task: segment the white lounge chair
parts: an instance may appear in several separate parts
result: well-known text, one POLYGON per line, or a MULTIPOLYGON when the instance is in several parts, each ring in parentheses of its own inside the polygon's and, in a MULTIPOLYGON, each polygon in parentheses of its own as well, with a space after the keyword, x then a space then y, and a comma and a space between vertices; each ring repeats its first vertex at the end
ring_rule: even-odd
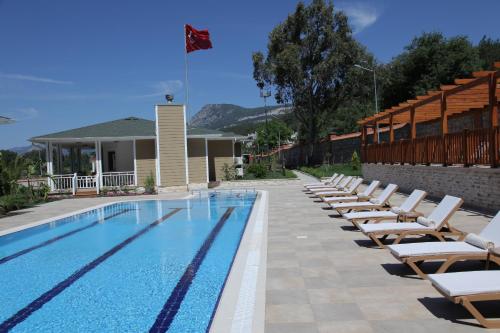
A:
POLYGON ((391 196, 395 193, 398 188, 398 186, 394 184, 389 184, 379 195, 378 197, 370 199, 369 201, 363 202, 355 202, 335 203, 329 204, 332 208, 341 214, 345 211, 349 211, 376 210, 385 210, 390 208, 388 201, 391 196))
POLYGON ((332 190, 330 191, 339 190, 345 190, 347 186, 353 179, 353 177, 352 176, 348 176, 344 178, 335 186, 329 186, 314 188, 310 188, 309 191, 315 194, 318 192, 322 192, 332 190))
POLYGON ((390 208, 390 210, 386 211, 376 211, 358 212, 344 213, 342 216, 354 224, 358 229, 360 223, 364 223, 373 222, 377 223, 381 221, 389 220, 395 220, 399 222, 399 218, 403 215, 407 215, 411 213, 415 213, 415 209, 418 205, 425 197, 428 194, 424 191, 420 190, 414 190, 402 204, 400 207, 395 206, 390 208))
POLYGON ((488 266, 491 260, 500 266, 500 257, 490 255, 489 250, 496 247, 500 249, 500 210, 496 215, 478 235, 471 233, 467 234, 464 241, 452 242, 429 242, 389 245, 388 248, 396 259, 412 268, 421 278, 425 279, 427 275, 422 270, 419 264, 426 261, 435 260, 444 261, 436 273, 445 273, 454 263, 465 260, 485 260, 488 266))
POLYGON ((399 236, 392 242, 397 245, 403 239, 410 235, 428 235, 433 236, 441 241, 445 241, 444 236, 458 236, 460 240, 464 237, 463 233, 451 227, 448 222, 453 213, 463 204, 463 199, 447 195, 442 200, 438 205, 431 213, 428 217, 418 217, 417 222, 399 223, 393 223, 371 224, 359 225, 359 229, 367 236, 375 242, 381 248, 386 247, 378 237, 384 239, 391 235, 395 235, 399 236))
POLYGON ((355 195, 351 196, 329 197, 322 197, 322 200, 327 203, 353 202, 360 201, 367 201, 372 198, 372 196, 375 191, 380 185, 380 181, 374 179, 364 191, 355 195))
POLYGON ((482 313, 472 304, 473 302, 490 301, 496 301, 500 300, 500 271, 496 270, 494 271, 481 271, 459 272, 440 274, 433 274, 429 275, 429 279, 434 287, 445 297, 456 304, 462 304, 481 325, 487 328, 500 328, 500 319, 486 319, 482 313))
POLYGON ((320 183, 316 184, 312 184, 307 186, 304 186, 309 190, 319 188, 334 187, 338 185, 342 179, 344 179, 345 176, 342 174, 340 174, 331 182, 327 184, 320 183))
POLYGON ((338 173, 334 173, 331 177, 326 177, 321 179, 320 181, 312 183, 308 183, 304 184, 304 188, 305 186, 306 188, 310 186, 313 187, 318 186, 322 186, 327 185, 333 182, 339 175, 338 173))
POLYGON ((339 190, 329 191, 315 192, 315 195, 321 198, 326 197, 342 196, 351 195, 355 194, 358 187, 362 184, 363 180, 362 178, 356 178, 347 186, 346 190, 339 190))

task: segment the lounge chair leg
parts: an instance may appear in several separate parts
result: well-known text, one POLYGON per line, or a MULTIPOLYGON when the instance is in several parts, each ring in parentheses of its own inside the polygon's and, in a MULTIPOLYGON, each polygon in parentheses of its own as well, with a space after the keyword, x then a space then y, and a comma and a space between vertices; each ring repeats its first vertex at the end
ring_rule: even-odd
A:
POLYGON ((468 298, 464 297, 460 297, 460 302, 473 316, 480 324, 486 328, 492 329, 493 328, 500 328, 500 320, 489 320, 485 318, 469 300, 468 298))
POLYGON ((425 280, 427 279, 427 274, 426 274, 422 271, 420 267, 418 267, 419 263, 422 263, 422 261, 417 262, 411 261, 407 261, 406 264, 414 270, 420 277, 421 278, 425 280))
MULTIPOLYGON (((378 245, 378 247, 382 249, 386 247, 385 246, 375 235, 369 235, 369 236, 372 240, 374 242, 378 245)), ((384 237, 387 237, 385 236, 381 238, 384 239, 384 237)))

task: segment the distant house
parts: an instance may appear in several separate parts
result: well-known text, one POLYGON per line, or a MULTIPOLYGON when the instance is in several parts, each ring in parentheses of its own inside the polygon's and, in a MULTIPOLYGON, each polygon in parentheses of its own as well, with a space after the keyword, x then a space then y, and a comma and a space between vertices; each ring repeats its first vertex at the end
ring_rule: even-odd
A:
POLYGON ((14 121, 10 118, 2 116, 0 116, 0 125, 5 124, 13 123, 14 121))
POLYGON ((123 186, 144 186, 146 179, 152 175, 157 186, 161 188, 184 188, 188 185, 197 185, 206 186, 207 182, 222 180, 224 164, 233 165, 241 156, 241 136, 231 133, 199 128, 187 128, 186 124, 185 105, 168 104, 155 106, 155 121, 135 117, 131 117, 34 137, 30 141, 47 145, 47 173, 51 175, 51 185, 55 190, 93 188, 98 191, 104 187, 123 186), (92 163, 92 169, 83 171, 82 162, 92 163), (84 162, 81 158, 88 158, 84 162))

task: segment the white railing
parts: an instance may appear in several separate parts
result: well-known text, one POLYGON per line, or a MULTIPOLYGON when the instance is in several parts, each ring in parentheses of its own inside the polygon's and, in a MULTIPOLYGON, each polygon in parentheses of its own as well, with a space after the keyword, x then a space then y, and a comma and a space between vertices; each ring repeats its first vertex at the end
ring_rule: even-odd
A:
POLYGON ((135 186, 135 174, 132 170, 131 172, 111 172, 103 173, 102 178, 102 184, 99 184, 99 176, 79 176, 75 173, 73 174, 55 175, 48 179, 48 181, 53 191, 61 192, 65 191, 72 192, 74 195, 78 189, 96 189, 98 194, 101 187, 110 187, 135 186))
POLYGON ((102 178, 102 186, 109 187, 132 186, 136 185, 135 184, 135 174, 132 170, 127 172, 109 172, 103 173, 102 178))
POLYGON ((72 190, 73 188, 73 182, 74 174, 65 174, 63 175, 55 175, 48 179, 48 183, 52 185, 53 186, 51 186, 54 191, 59 191, 72 190))
POLYGON ((76 176, 76 188, 81 189, 79 188, 85 189, 92 188, 96 188, 97 183, 96 181, 96 177, 94 176, 76 176))

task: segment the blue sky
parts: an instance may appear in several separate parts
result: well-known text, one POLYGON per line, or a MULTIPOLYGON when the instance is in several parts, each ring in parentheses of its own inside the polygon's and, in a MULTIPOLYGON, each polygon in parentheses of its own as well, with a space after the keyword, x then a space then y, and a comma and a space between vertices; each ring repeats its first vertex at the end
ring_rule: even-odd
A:
MULTIPOLYGON (((252 77, 251 52, 257 50, 265 50, 268 32, 294 9, 297 2, 287 0, 265 1, 190 1, 64 0, 39 1, 31 0, 0 0, 0 114, 17 120, 16 124, 0 126, 0 149, 26 145, 28 137, 133 115, 153 119, 154 104, 162 102, 165 91, 173 93, 177 102, 184 102, 184 54, 183 25, 188 22, 197 28, 210 30, 214 49, 189 54, 189 73, 190 109, 192 114, 208 103, 232 103, 250 107, 263 105, 252 77)), ((500 0, 468 1, 442 0, 400 1, 396 0, 376 1, 355 1, 334 1, 336 7, 346 11, 355 29, 355 37, 371 51, 379 61, 386 62, 403 50, 413 37, 425 31, 442 31, 446 36, 467 35, 475 43, 485 34, 494 38, 500 38, 500 30, 497 26, 500 0)))

